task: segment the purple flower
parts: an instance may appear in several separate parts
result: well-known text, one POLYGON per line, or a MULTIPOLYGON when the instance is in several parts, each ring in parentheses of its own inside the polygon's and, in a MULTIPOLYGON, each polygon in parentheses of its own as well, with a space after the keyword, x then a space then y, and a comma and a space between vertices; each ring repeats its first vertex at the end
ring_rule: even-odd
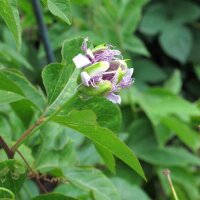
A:
POLYGON ((116 50, 110 45, 102 44, 98 46, 93 49, 89 49, 87 46, 88 39, 86 38, 82 45, 83 54, 79 54, 73 58, 74 65, 78 68, 82 68, 81 77, 81 85, 80 87, 82 91, 88 95, 95 96, 99 95, 103 96, 114 103, 121 104, 121 98, 119 94, 118 96, 119 91, 123 88, 129 87, 133 82, 132 76, 133 72, 133 68, 128 68, 125 60, 123 60, 120 50, 116 50))

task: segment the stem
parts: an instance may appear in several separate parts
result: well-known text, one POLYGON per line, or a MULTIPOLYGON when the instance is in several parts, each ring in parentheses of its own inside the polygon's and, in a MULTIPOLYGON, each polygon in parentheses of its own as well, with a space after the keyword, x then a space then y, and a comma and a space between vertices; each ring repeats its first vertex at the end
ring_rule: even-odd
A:
MULTIPOLYGON (((20 156, 22 158, 26 165, 29 170, 30 171, 34 174, 35 174, 33 170, 30 166, 28 162, 27 162, 25 158, 19 150, 16 150, 16 151, 20 156)), ((36 176, 35 178, 41 189, 44 193, 47 193, 47 191, 40 181, 36 176)))
POLYGON ((2 137, 0 135, 0 145, 4 150, 6 152, 7 156, 9 159, 13 159, 14 157, 14 153, 13 152, 8 146, 2 137))
POLYGON ((43 42, 47 57, 49 63, 54 62, 55 58, 54 57, 53 51, 51 47, 49 39, 48 34, 47 28, 44 22, 43 16, 42 15, 41 6, 39 0, 32 0, 33 9, 35 14, 35 18, 36 17, 39 28, 40 34, 43 42))
POLYGON ((21 136, 12 147, 11 149, 13 153, 13 155, 16 151, 18 147, 26 138, 28 136, 32 133, 32 131, 38 127, 44 120, 43 116, 41 117, 37 120, 35 124, 28 128, 21 136))
POLYGON ((21 136, 12 147, 11 150, 13 154, 14 156, 14 154, 21 143, 29 136, 35 132, 38 128, 46 123, 62 110, 63 107, 66 106, 70 106, 71 103, 77 98, 78 94, 79 93, 75 93, 69 100, 56 111, 53 112, 55 113, 48 113, 50 107, 47 108, 41 117, 37 120, 35 124, 28 128, 21 136))
POLYGON ((165 169, 163 172, 163 173, 167 178, 169 184, 172 191, 173 196, 175 200, 179 200, 179 199, 174 188, 170 175, 170 170, 169 169, 165 169))

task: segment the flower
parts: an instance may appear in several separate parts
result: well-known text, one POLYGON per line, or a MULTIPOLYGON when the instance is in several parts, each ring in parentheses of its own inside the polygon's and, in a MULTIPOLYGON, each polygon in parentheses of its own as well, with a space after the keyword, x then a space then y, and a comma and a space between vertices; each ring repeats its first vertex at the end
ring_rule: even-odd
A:
POLYGON ((123 88, 129 87, 133 82, 132 76, 133 72, 133 68, 128 68, 125 60, 123 60, 120 50, 116 50, 110 45, 102 44, 92 49, 87 48, 87 43, 88 39, 86 37, 82 45, 83 54, 79 54, 73 58, 73 62, 77 68, 81 68, 83 69, 80 76, 81 83, 80 90, 86 94, 92 96, 99 96, 97 95, 103 96, 114 103, 121 103, 121 96, 117 93, 123 88))

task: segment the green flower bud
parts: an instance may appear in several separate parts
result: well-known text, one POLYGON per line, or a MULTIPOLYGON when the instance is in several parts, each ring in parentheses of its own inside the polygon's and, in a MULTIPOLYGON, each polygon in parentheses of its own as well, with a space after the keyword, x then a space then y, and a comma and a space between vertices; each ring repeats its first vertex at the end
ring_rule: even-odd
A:
POLYGON ((104 81, 99 83, 95 86, 97 87, 91 87, 83 86, 85 85, 80 86, 79 90, 85 94, 91 96, 103 96, 109 93, 112 89, 112 85, 110 81, 104 81))
POLYGON ((109 63, 106 61, 100 61, 102 62, 98 62, 85 68, 84 71, 88 73, 88 75, 92 77, 97 76, 106 71, 109 67, 109 63))

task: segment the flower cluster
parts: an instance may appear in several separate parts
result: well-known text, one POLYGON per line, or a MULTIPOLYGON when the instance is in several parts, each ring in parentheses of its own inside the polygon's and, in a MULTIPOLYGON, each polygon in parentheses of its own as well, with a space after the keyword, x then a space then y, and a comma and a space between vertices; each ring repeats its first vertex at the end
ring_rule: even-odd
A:
POLYGON ((112 48, 112 46, 104 44, 98 46, 93 49, 89 49, 87 46, 87 37, 82 44, 82 49, 85 54, 79 54, 73 58, 74 65, 78 68, 83 68, 81 75, 81 90, 88 95, 95 96, 99 95, 103 96, 114 103, 121 103, 121 98, 118 94, 121 88, 125 88, 129 86, 133 83, 133 79, 131 78, 133 73, 133 68, 128 69, 126 62, 122 58, 121 52, 112 48))

